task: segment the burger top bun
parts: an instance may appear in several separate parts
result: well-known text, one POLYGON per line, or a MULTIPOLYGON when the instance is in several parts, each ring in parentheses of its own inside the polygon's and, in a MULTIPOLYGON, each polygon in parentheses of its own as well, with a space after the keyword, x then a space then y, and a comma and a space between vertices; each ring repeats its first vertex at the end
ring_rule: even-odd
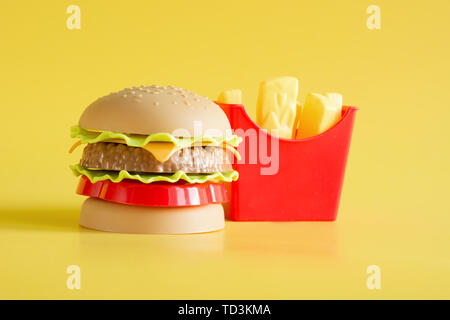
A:
POLYGON ((147 135, 155 133, 169 133, 179 137, 196 137, 200 136, 223 137, 231 130, 229 122, 225 114, 220 107, 205 97, 192 92, 171 86, 153 85, 127 88, 98 99, 86 108, 79 121, 79 126, 85 129, 147 135))

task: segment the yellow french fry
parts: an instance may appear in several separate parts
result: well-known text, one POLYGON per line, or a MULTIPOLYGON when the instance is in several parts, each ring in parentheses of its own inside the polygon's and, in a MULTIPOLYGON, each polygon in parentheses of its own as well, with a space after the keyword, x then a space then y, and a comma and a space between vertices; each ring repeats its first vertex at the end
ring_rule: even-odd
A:
POLYGON ((297 104, 295 120, 292 128, 291 139, 296 139, 297 135, 297 132, 300 124, 300 120, 302 108, 303 107, 299 104, 297 104))
POLYGON ((298 79, 291 77, 279 77, 263 81, 260 85, 257 106, 257 114, 256 121, 259 126, 281 137, 290 139, 292 135, 292 129, 295 117, 298 92, 298 79))
POLYGON ((242 104, 242 91, 238 89, 233 89, 231 90, 226 90, 220 93, 218 98, 218 102, 229 104, 242 104))
POLYGON ((341 117, 342 105, 342 97, 340 94, 330 93, 323 95, 315 93, 311 93, 307 95, 305 102, 301 111, 296 131, 296 138, 301 139, 311 137, 319 134, 327 130, 337 123, 341 117))

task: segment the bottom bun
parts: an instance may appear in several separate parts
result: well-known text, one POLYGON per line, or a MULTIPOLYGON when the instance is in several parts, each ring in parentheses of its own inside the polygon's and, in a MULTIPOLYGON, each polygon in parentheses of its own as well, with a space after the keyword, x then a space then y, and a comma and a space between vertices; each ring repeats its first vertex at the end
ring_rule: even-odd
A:
POLYGON ((135 206, 115 203, 95 198, 88 198, 83 204, 80 217, 80 225, 86 228, 110 232, 127 233, 152 234, 181 234, 209 232, 219 230, 224 228, 224 212, 221 204, 215 204, 187 207, 153 207, 135 206))

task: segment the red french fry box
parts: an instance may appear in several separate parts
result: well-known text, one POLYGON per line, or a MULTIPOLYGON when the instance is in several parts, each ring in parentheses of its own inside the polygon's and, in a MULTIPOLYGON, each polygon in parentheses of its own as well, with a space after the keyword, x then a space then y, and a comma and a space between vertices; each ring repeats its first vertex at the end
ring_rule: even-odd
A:
POLYGON ((336 220, 355 116, 358 108, 352 107, 343 107, 342 116, 338 123, 328 130, 319 135, 305 139, 292 140, 276 137, 260 127, 250 118, 243 105, 234 105, 218 103, 227 115, 234 133, 242 137, 244 142, 237 148, 243 159, 234 162, 234 169, 239 172, 239 179, 231 184, 231 200, 229 207, 228 219, 239 221, 332 221, 336 220))

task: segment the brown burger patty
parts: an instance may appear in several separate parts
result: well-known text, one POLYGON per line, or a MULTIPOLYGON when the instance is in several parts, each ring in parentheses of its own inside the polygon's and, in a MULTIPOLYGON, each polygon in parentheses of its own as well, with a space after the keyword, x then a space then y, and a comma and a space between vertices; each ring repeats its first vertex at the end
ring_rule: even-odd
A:
POLYGON ((87 168, 118 171, 122 170, 126 170, 130 172, 167 173, 172 173, 181 170, 187 173, 205 173, 224 172, 232 170, 232 159, 233 155, 231 152, 220 147, 206 146, 190 147, 178 150, 166 162, 160 162, 148 151, 142 148, 136 147, 131 147, 124 144, 99 142, 99 143, 88 144, 84 149, 80 165, 87 168))

